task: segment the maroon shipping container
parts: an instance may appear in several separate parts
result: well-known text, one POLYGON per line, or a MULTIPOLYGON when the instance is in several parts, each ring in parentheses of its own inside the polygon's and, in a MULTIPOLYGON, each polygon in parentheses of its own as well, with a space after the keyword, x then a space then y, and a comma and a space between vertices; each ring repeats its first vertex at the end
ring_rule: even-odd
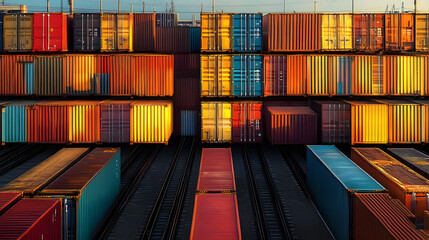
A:
POLYGON ((354 22, 354 49, 362 51, 382 51, 384 48, 384 14, 353 14, 354 22))
POLYGON ((52 240, 61 239, 62 228, 61 207, 60 201, 55 199, 22 199, 12 207, 4 214, 0 216, 0 239, 35 239, 52 240))
POLYGON ((263 68, 264 70, 264 96, 287 96, 287 67, 288 69, 287 60, 287 56, 285 55, 281 56, 277 55, 264 55, 264 64, 263 68))
POLYGON ((198 53, 194 53, 192 54, 174 54, 174 77, 176 78, 180 78, 195 77, 200 78, 200 54, 198 53))
POLYGON ((327 144, 346 143, 350 143, 351 137, 351 109, 350 104, 340 101, 311 101, 311 108, 317 113, 318 117, 319 140, 323 143, 327 144))
POLYGON ((100 104, 100 136, 101 142, 116 143, 126 142, 130 142, 130 101, 105 101, 100 104))
POLYGON ((156 27, 156 38, 155 51, 161 53, 185 53, 190 52, 190 39, 189 28, 185 27, 156 27))
POLYGON ((0 192, 0 215, 1 215, 6 211, 14 204, 20 200, 22 195, 21 193, 5 192, 0 192))
POLYGON ((134 26, 133 43, 134 51, 141 52, 155 52, 156 23, 156 13, 147 13, 149 14, 143 13, 144 14, 139 14, 133 14, 134 23, 133 26, 134 26))
POLYGON ((236 102, 232 104, 233 113, 232 138, 232 143, 249 143, 262 142, 263 138, 262 121, 262 102, 236 102))
POLYGON ((308 107, 275 107, 271 106, 266 109, 265 115, 266 127, 266 135, 271 144, 317 144, 317 114, 308 107))
POLYGON ((390 197, 389 194, 381 193, 356 193, 353 199, 353 239, 358 240, 376 240, 383 239, 387 240, 406 239, 428 239, 429 235, 424 234, 424 232, 417 230, 414 224, 410 220, 411 213, 397 200, 390 197))
POLYGON ((187 109, 201 109, 200 96, 201 92, 200 91, 200 78, 196 77, 191 77, 189 78, 174 78, 174 93, 175 93, 173 97, 174 101, 174 105, 176 108, 187 109))

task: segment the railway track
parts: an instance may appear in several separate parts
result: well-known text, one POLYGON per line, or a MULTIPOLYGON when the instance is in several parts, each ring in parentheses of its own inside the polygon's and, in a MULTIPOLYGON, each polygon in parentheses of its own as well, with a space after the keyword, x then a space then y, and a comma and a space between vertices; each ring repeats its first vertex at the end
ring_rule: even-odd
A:
POLYGON ((31 158, 44 151, 48 147, 45 145, 40 145, 36 147, 31 144, 29 144, 10 151, 2 155, 0 162, 0 175, 2 175, 6 173, 10 170, 18 166, 31 158))

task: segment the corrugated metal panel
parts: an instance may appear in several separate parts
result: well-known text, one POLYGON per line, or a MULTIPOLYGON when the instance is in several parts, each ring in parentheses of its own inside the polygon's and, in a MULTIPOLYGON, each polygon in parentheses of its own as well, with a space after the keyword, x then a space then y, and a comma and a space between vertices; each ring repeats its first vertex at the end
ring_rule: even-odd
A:
MULTIPOLYGON (((286 83, 287 95, 307 95, 307 83, 309 80, 309 76, 307 73, 307 69, 309 66, 307 60, 307 56, 303 55, 288 55, 287 58, 287 66, 286 73, 278 73, 279 80, 286 78, 286 83)), ((280 84, 279 89, 282 94, 280 95, 284 95, 284 91, 282 88, 282 84, 280 84)))
POLYGON ((126 13, 108 13, 100 15, 102 19, 101 24, 101 39, 102 43, 101 48, 102 51, 133 51, 133 25, 132 14, 126 13))
POLYGON ((95 101, 75 101, 69 108, 69 141, 73 143, 92 143, 100 141, 100 111, 99 102, 95 101))
POLYGON ((201 28, 199 27, 191 27, 189 28, 189 32, 190 38, 189 36, 190 42, 190 52, 195 53, 200 52, 201 48, 201 39, 200 41, 201 35, 201 28))
POLYGON ((4 44, 3 37, 3 13, 0 13, 0 51, 3 51, 3 42, 4 44))
POLYGON ((100 103, 100 140, 103 142, 115 143, 124 142, 130 142, 130 102, 126 101, 108 101, 100 103))
POLYGON ((5 212, 13 205, 21 199, 21 193, 11 192, 0 192, 0 216, 5 212))
POLYGON ((156 26, 159 27, 173 27, 177 26, 177 18, 175 13, 156 13, 156 26))
POLYGON ((235 191, 236 189, 233 164, 231 150, 230 148, 203 148, 202 151, 197 188, 196 189, 197 192, 205 192, 220 193, 224 191, 235 191))
POLYGON ((185 53, 190 52, 190 32, 188 27, 156 27, 156 44, 155 51, 161 53, 185 53))
POLYGON ((232 28, 233 42, 233 50, 239 52, 253 52, 262 51, 262 14, 246 14, 235 14, 232 16, 233 30, 232 28))
POLYGON ((385 46, 386 50, 414 50, 414 14, 396 13, 393 14, 385 14, 385 46))
POLYGON ((197 120, 198 122, 197 115, 197 110, 181 110, 180 112, 181 124, 181 128, 180 135, 183 136, 196 136, 197 134, 197 130, 196 132, 197 126, 197 120))
POLYGON ((66 55, 62 57, 64 66, 63 73, 64 76, 65 92, 68 95, 87 95, 96 94, 98 87, 100 84, 95 77, 96 57, 93 55, 66 55))
POLYGON ((422 110, 422 120, 421 118, 422 124, 422 141, 426 143, 429 142, 429 115, 428 117, 429 111, 429 101, 427 100, 416 100, 418 101, 413 101, 422 105, 421 112, 422 110))
POLYGON ((384 50, 384 31, 385 33, 384 24, 384 14, 353 14, 354 22, 354 49, 362 51, 380 51, 384 50))
POLYGON ((263 82, 262 77, 262 55, 243 55, 236 55, 232 56, 232 77, 233 95, 241 97, 251 97, 262 96, 262 86, 263 82))
POLYGON ((33 51, 68 51, 67 19, 67 15, 63 13, 33 13, 33 51))
MULTIPOLYGON (((200 54, 174 54, 174 72, 175 78, 180 78, 195 77, 200 78, 200 54)), ((199 37, 198 40, 199 42, 199 37)))
POLYGON ((0 95, 21 95, 34 94, 35 92, 34 88, 35 80, 34 57, 31 55, 2 55, 0 58, 0 95))
POLYGON ((334 145, 315 145, 313 146, 307 146, 307 184, 310 191, 320 212, 336 238, 340 240, 350 239, 352 235, 351 223, 353 211, 351 204, 354 192, 364 193, 383 192, 386 190, 381 185, 343 154, 334 145))
POLYGON ((135 50, 138 51, 152 52, 155 51, 155 42, 156 32, 155 28, 156 22, 155 17, 156 13, 147 13, 149 14, 143 13, 143 14, 139 13, 137 14, 133 14, 133 18, 134 22, 133 21, 134 28, 133 41, 135 50))
POLYGON ((36 94, 43 96, 59 96, 64 94, 63 83, 63 58, 60 56, 37 56, 35 59, 35 84, 36 94))
POLYGON ((353 50, 353 18, 351 14, 322 14, 322 25, 321 29, 322 41, 322 50, 353 50))
POLYGON ((238 211, 236 195, 226 194, 197 194, 195 197, 194 210, 190 238, 192 240, 216 240, 220 239, 237 240, 241 240, 241 233, 239 216, 238 211))
POLYGON ((203 142, 231 142, 232 138, 232 107, 231 103, 225 102, 201 102, 201 113, 202 136, 201 138, 203 142))
POLYGON ((232 55, 201 55, 201 96, 206 97, 212 97, 231 96, 232 94, 231 85, 232 73, 231 69, 232 65, 232 55))
POLYGON ((370 96, 375 95, 386 95, 387 91, 388 85, 385 80, 384 56, 355 56, 351 59, 353 60, 352 68, 353 66, 352 87, 352 95, 368 95, 370 96))
POLYGON ((201 13, 200 17, 201 19, 201 51, 206 52, 225 52, 232 51, 232 14, 208 13, 201 13))
POLYGON ((129 57, 129 55, 120 55, 116 54, 110 56, 111 60, 107 60, 110 62, 105 66, 106 71, 108 71, 110 76, 110 95, 131 95, 133 90, 132 87, 132 77, 135 72, 140 69, 132 69, 131 71, 131 66, 133 66, 133 58, 129 57))
POLYGON ((427 179, 429 179, 429 156, 415 149, 411 148, 388 148, 389 151, 393 153, 395 158, 400 158, 402 163, 403 163, 427 179))
POLYGON ((31 51, 33 48, 33 14, 5 14, 3 17, 3 34, 1 35, 4 41, 4 51, 9 51, 13 52, 22 51, 31 51))
MULTIPOLYGON (((288 88, 287 80, 290 80, 287 77, 287 70, 289 67, 287 60, 288 56, 284 55, 285 56, 271 55, 264 55, 264 67, 263 65, 264 72, 264 96, 284 96, 289 93, 287 92, 288 88)), ((293 71, 294 73, 299 71, 293 71)))
POLYGON ((100 51, 101 47, 101 14, 93 13, 74 13, 73 16, 74 50, 79 51, 100 51))
POLYGON ((96 57, 96 65, 95 82, 99 83, 96 92, 102 95, 107 95, 111 93, 111 85, 112 71, 112 67, 110 66, 115 66, 117 65, 113 65, 113 61, 112 57, 103 55, 95 55, 96 57))
POLYGON ((168 144, 169 139, 173 131, 173 104, 169 101, 134 101, 131 105, 131 142, 136 143, 163 143, 168 144))
POLYGON ((385 76, 386 82, 390 83, 388 93, 391 95, 407 95, 418 96, 427 94, 428 93, 426 80, 429 76, 429 58, 426 56, 385 56, 385 68, 386 74, 385 76))
POLYGON ((416 14, 416 22, 415 26, 416 30, 416 36, 415 43, 416 51, 429 51, 429 14, 416 14))
POLYGON ((15 102, 11 102, 2 108, 2 142, 27 142, 27 113, 26 106, 32 104, 36 102, 28 102, 19 101, 15 102))
POLYGON ((262 117, 262 102, 236 102, 232 104, 233 112, 232 138, 233 143, 240 142, 238 143, 255 142, 263 142, 262 117))
POLYGON ((200 77, 195 77, 177 78, 177 76, 174 80, 175 87, 174 92, 175 92, 173 97, 175 106, 176 108, 187 109, 199 109, 201 105, 200 104, 200 98, 201 94, 200 87, 200 77))

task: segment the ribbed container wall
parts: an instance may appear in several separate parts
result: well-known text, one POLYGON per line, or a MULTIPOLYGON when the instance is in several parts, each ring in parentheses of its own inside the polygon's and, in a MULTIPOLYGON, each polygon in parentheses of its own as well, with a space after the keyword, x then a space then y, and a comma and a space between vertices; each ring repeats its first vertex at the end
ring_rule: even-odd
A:
POLYGON ((429 157, 427 154, 413 148, 388 148, 389 153, 394 157, 399 160, 405 165, 414 171, 427 179, 429 179, 429 157))
POLYGON ((134 73, 137 69, 130 70, 133 65, 133 59, 128 55, 111 55, 110 65, 106 65, 106 71, 110 71, 110 95, 125 96, 131 95, 133 90, 132 87, 132 77, 134 73))
POLYGON ((177 26, 177 15, 174 13, 156 13, 156 27, 173 27, 177 26))
MULTIPOLYGON (((198 115, 198 110, 180 110, 180 123, 181 121, 180 128, 180 136, 197 136, 197 123, 199 122, 198 115)), ((179 116, 174 116, 177 117, 179 116)))
POLYGON ((137 13, 133 15, 133 21, 134 30, 133 39, 134 47, 135 51, 140 52, 151 52, 155 51, 155 45, 156 29, 155 31, 156 23, 156 18, 155 20, 156 14, 154 13, 137 13))
POLYGON ((384 51, 384 31, 385 33, 384 24, 384 14, 364 14, 357 14, 353 15, 354 43, 354 49, 360 51, 384 51))
POLYGON ((385 50, 392 51, 402 51, 404 50, 409 51, 414 50, 414 14, 398 13, 394 13, 392 14, 385 14, 385 50))
POLYGON ((260 55, 247 55, 242 54, 232 56, 232 78, 233 96, 242 97, 255 97, 263 95, 262 62, 263 57, 260 55))
POLYGON ((329 51, 347 51, 353 49, 353 16, 350 14, 323 14, 322 17, 321 32, 322 44, 322 50, 329 51))
POLYGON ((96 94, 99 87, 100 83, 96 81, 100 79, 95 78, 96 58, 94 55, 63 55, 63 65, 64 63, 63 72, 64 78, 66 91, 64 92, 68 95, 89 95, 96 94))
POLYGON ((100 104, 100 142, 116 143, 120 143, 124 142, 126 143, 130 142, 130 103, 125 101, 108 101, 100 104))
POLYGON ((201 33, 201 28, 199 27, 189 27, 190 43, 190 52, 193 53, 199 53, 201 49, 201 39, 200 41, 201 33))
POLYGON ((416 34, 415 43, 416 51, 426 52, 429 51, 429 14, 416 14, 415 19, 416 19, 415 28, 416 34))
POLYGON ((232 14, 208 13, 201 13, 200 17, 201 19, 201 52, 229 52, 233 50, 232 37, 232 14))
POLYGON ((174 78, 175 90, 174 97, 173 97, 176 108, 187 109, 199 109, 201 105, 200 104, 200 78, 196 77, 188 77, 184 78, 174 78))
POLYGON ((371 56, 357 55, 352 58, 353 63, 352 64, 352 95, 364 96, 383 95, 387 94, 388 83, 385 79, 386 72, 385 71, 385 58, 382 56, 371 56))
POLYGON ((3 43, 4 43, 3 38, 3 18, 4 14, 2 13, 0 13, 0 52, 3 51, 4 46, 3 43))
POLYGON ((222 97, 231 96, 232 94, 231 84, 232 80, 232 74, 231 68, 233 63, 232 60, 232 55, 201 55, 201 96, 206 97, 222 97))
POLYGON ((190 77, 196 77, 200 78, 201 65, 200 63, 201 59, 200 58, 200 54, 196 53, 192 53, 190 54, 174 54, 174 74, 175 78, 190 77))
MULTIPOLYGON (((278 72, 279 80, 286 77, 286 86, 287 91, 286 95, 299 95, 299 96, 308 94, 307 90, 307 86, 308 82, 310 76, 307 73, 307 69, 310 65, 307 61, 307 56, 303 55, 287 55, 287 66, 286 73, 282 72, 278 72)), ((285 94, 282 88, 281 88, 284 83, 279 82, 280 84, 281 95, 285 94)))
POLYGON ((317 51, 321 50, 321 26, 322 18, 321 14, 304 13, 292 14, 268 14, 263 17, 263 38, 264 50, 274 52, 299 51, 317 51))
POLYGON ((91 101, 75 101, 69 108, 69 141, 72 143, 92 143, 100 141, 100 111, 99 102, 91 101))
POLYGON ((99 87, 96 92, 100 94, 101 95, 107 95, 111 94, 112 69, 111 66, 115 66, 117 65, 113 65, 113 60, 111 56, 101 55, 95 55, 96 59, 96 72, 94 77, 96 78, 96 82, 99 83, 99 87))
POLYGON ((64 94, 63 83, 63 58, 60 56, 37 56, 35 59, 35 89, 36 95, 43 96, 60 96, 64 94))
POLYGON ((155 51, 161 53, 185 53, 190 52, 190 29, 187 27, 156 27, 156 38, 155 51))
POLYGON ((246 14, 234 14, 232 17, 232 28, 233 46, 233 50, 237 52, 255 52, 262 51, 262 14, 246 14))
POLYGON ((109 13, 101 15, 101 40, 102 44, 101 47, 101 51, 109 52, 114 51, 124 51, 129 52, 133 51, 133 19, 132 21, 133 14, 127 13, 109 13))
POLYGON ((83 51, 87 52, 92 51, 101 51, 101 14, 95 13, 74 13, 73 16, 73 46, 75 51, 83 51))
POLYGON ((4 51, 12 52, 27 51, 25 52, 32 51, 33 47, 33 14, 4 14, 3 17, 3 26, 1 31, 4 33, 0 35, 2 39, 4 46, 4 51))
POLYGON ((232 142, 232 104, 228 102, 202 102, 201 105, 201 140, 204 142, 220 142, 232 142))
POLYGON ((33 51, 53 52, 54 51, 68 51, 67 19, 67 15, 63 13, 33 13, 33 51))
POLYGON ((261 102, 233 102, 232 105, 232 143, 254 143, 263 141, 262 104, 261 102))
POLYGON ((26 103, 12 103, 7 105, 2 108, 2 140, 4 142, 27 142, 27 116, 26 103))
POLYGON ((264 81, 264 96, 285 96, 288 92, 287 93, 288 88, 287 79, 288 81, 287 74, 287 70, 289 66, 287 60, 288 56, 284 55, 285 56, 271 55, 264 55, 264 62, 263 69, 264 73, 263 77, 264 81))
POLYGON ((421 104, 421 109, 422 119, 421 117, 422 124, 421 129, 422 127, 422 140, 424 143, 428 143, 429 141, 429 101, 427 100, 417 100, 413 102, 416 102, 420 104, 421 104))
POLYGON ((37 143, 69 143, 69 102, 55 101, 57 102, 44 102, 28 107, 28 142, 37 143))
POLYGON ((173 131, 173 104, 169 101, 136 101, 131 103, 131 130, 130 128, 131 135, 130 139, 132 143, 163 143, 168 144, 168 141, 173 131))
POLYGON ((11 192, 6 191, 2 191, 1 193, 0 191, 0 215, 1 215, 5 212, 12 206, 16 203, 21 199, 22 195, 21 193, 11 192))
POLYGON ((0 58, 0 95, 30 95, 35 94, 35 76, 34 57, 31 55, 2 55, 0 58))

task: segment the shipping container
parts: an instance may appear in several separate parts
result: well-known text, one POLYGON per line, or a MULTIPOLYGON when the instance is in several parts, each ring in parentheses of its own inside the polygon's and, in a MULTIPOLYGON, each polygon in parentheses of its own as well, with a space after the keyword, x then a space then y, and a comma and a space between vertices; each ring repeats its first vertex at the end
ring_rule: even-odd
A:
POLYGON ((63 83, 64 83, 63 76, 63 57, 54 55, 52 56, 36 56, 34 61, 35 69, 35 91, 36 95, 43 96, 60 96, 64 94, 63 83))
POLYGON ((429 142, 429 101, 427 100, 412 100, 415 102, 421 104, 421 118, 422 126, 421 124, 422 134, 422 142, 427 143, 429 142))
POLYGON ((248 14, 245 13, 241 14, 234 14, 232 17, 232 24, 233 50, 237 52, 257 52, 262 51, 262 14, 248 14))
POLYGON ((31 105, 36 103, 36 101, 14 101, 4 104, 2 110, 2 142, 28 142, 27 121, 28 114, 27 111, 27 106, 31 105))
POLYGON ((62 212, 60 209, 58 214, 63 214, 63 239, 89 239, 105 216, 108 211, 114 202, 120 190, 121 168, 120 148, 96 148, 74 165, 59 177, 47 186, 39 193, 41 197, 61 198, 62 204, 62 212))
POLYGON ((2 55, 0 58, 0 95, 30 95, 35 94, 35 75, 34 56, 30 55, 2 55))
POLYGON ((7 210, 21 199, 22 195, 21 193, 11 192, 0 192, 0 216, 7 211, 7 210))
POLYGON ((350 104, 340 101, 311 101, 311 108, 317 113, 318 119, 319 139, 320 143, 329 144, 350 143, 351 137, 351 109, 350 104))
POLYGON ((392 156, 399 160, 404 164, 409 167, 413 170, 427 179, 429 179, 429 156, 424 153, 412 148, 388 148, 389 152, 393 153, 392 156))
MULTIPOLYGON (((180 123, 181 121, 180 128, 180 136, 197 136, 198 133, 197 128, 199 121, 198 111, 196 110, 180 110, 180 123)), ((175 119, 179 118, 178 117, 175 116, 175 119)))
POLYGON ((110 91, 109 95, 126 96, 131 95, 133 91, 132 86, 133 80, 133 76, 136 71, 141 71, 144 69, 135 69, 137 68, 132 69, 134 63, 133 58, 128 55, 118 54, 108 56, 111 59, 106 59, 106 62, 101 63, 105 65, 105 70, 108 74, 110 78, 110 91))
POLYGON ((352 95, 362 96, 385 95, 387 94, 388 83, 385 80, 385 71, 384 56, 357 55, 352 57, 352 95))
POLYGON ((134 50, 138 52, 155 52, 156 22, 156 13, 137 13, 133 15, 133 23, 134 31, 133 38, 134 50))
POLYGON ((257 97, 263 95, 262 62, 263 57, 260 55, 246 55, 242 54, 232 56, 232 76, 233 96, 244 97, 257 97))
POLYGON ((371 14, 363 13, 353 15, 354 25, 353 24, 354 34, 354 50, 361 51, 384 51, 384 31, 385 33, 384 24, 384 14, 371 14))
POLYGON ((0 192, 13 192, 22 194, 26 196, 32 196, 58 177, 66 170, 72 165, 78 161, 81 157, 89 151, 89 148, 63 148, 45 160, 13 180, 1 188, 0 187, 0 192))
MULTIPOLYGON (((287 85, 288 87, 287 80, 288 80, 287 75, 287 70, 289 66, 287 60, 288 56, 284 55, 283 56, 275 55, 264 55, 264 63, 263 67, 264 75, 264 96, 285 96, 288 94, 287 89, 288 91, 287 85)), ((296 72, 298 71, 293 71, 296 72)))
POLYGON ((203 148, 202 150, 201 161, 199 171, 198 183, 197 185, 196 192, 209 193, 216 193, 235 192, 236 190, 234 171, 233 162, 232 156, 230 148, 203 148))
POLYGON ((401 143, 413 144, 422 142, 422 109, 420 104, 414 102, 401 100, 376 100, 387 105, 388 105, 388 142, 392 144, 401 143))
POLYGON ((309 13, 294 13, 292 14, 268 14, 263 17, 263 38, 264 50, 272 52, 301 51, 317 51, 321 50, 321 27, 322 19, 321 14, 309 13))
POLYGON ((169 139, 173 131, 173 105, 171 101, 162 101, 133 101, 131 104, 130 126, 131 137, 130 139, 132 143, 161 143, 168 144, 169 139))
POLYGON ((106 55, 95 55, 96 59, 95 63, 96 65, 95 76, 93 77, 97 80, 95 80, 96 83, 100 83, 96 91, 98 93, 101 95, 109 95, 111 92, 112 66, 116 66, 117 65, 113 65, 113 57, 106 55))
POLYGON ((223 97, 232 95, 232 86, 231 86, 233 74, 231 70, 233 64, 232 59, 232 55, 201 55, 201 97, 223 97))
POLYGON ((202 142, 232 142, 232 104, 228 102, 201 102, 201 130, 202 128, 201 137, 202 142))
POLYGON ((250 143, 261 142, 263 141, 262 116, 262 102, 234 102, 232 105, 233 116, 232 127, 232 142, 237 143, 250 143))
POLYGON ((61 239, 61 226, 62 222, 61 219, 62 215, 61 210, 61 201, 54 199, 22 199, 4 214, 0 216, 0 238, 5 239, 61 239))
POLYGON ((233 50, 233 46, 232 40, 233 35, 232 28, 232 14, 220 13, 200 13, 201 25, 201 52, 229 52, 233 50))
POLYGON ((391 14, 385 14, 385 50, 392 51, 394 50, 401 51, 403 50, 410 51, 414 50, 414 14, 398 13, 393 13, 391 14))
POLYGON ((350 14, 323 14, 322 17, 321 32, 322 44, 322 50, 333 51, 331 50, 342 51, 353 50, 353 16, 350 14))
POLYGON ((33 13, 33 51, 63 51, 63 52, 68 50, 67 19, 67 15, 63 13, 33 13))
POLYGON ((266 129, 265 133, 267 138, 271 144, 313 144, 317 143, 317 114, 308 107, 284 107, 268 106, 265 112, 266 129))
POLYGON ((69 108, 69 142, 74 143, 94 143, 100 141, 100 110, 99 101, 74 101, 69 108))
POLYGON ((201 39, 200 41, 201 35, 201 28, 199 27, 189 27, 189 35, 190 43, 189 41, 190 46, 190 50, 188 50, 192 53, 199 53, 201 49, 201 39))
POLYGON ((131 107, 129 101, 104 101, 100 103, 100 138, 101 142, 116 143, 120 143, 124 142, 126 143, 130 142, 130 111, 131 107))
POLYGON ((3 15, 5 14, 1 13, 0 14, 0 52, 3 51, 3 46, 4 48, 3 44, 4 40, 3 42, 3 24, 4 26, 3 19, 3 15))
POLYGON ((156 13, 156 27, 173 27, 177 26, 177 21, 178 15, 177 15, 174 13, 156 13))
POLYGON ((195 77, 199 79, 200 79, 200 54, 196 53, 198 54, 193 53, 189 54, 188 53, 186 54, 174 54, 174 75, 176 79, 179 78, 195 77))
POLYGON ((371 101, 345 101, 351 105, 351 144, 386 144, 388 141, 388 106, 384 104, 371 101))
POLYGON ((191 45, 190 38, 190 29, 187 27, 156 27, 156 44, 155 51, 161 53, 186 53, 190 52, 191 45))
POLYGON ((74 13, 73 16, 73 23, 74 51, 101 51, 101 14, 95 13, 74 13))
POLYGON ((3 34, 0 36, 3 38, 4 50, 5 51, 15 52, 20 51, 32 51, 33 47, 33 14, 4 14, 3 17, 3 34))
POLYGON ((133 14, 127 13, 105 13, 101 15, 101 51, 124 51, 129 52, 133 51, 133 14))
POLYGON ((237 198, 235 194, 197 194, 195 198, 193 216, 190 237, 191 240, 216 240, 220 239, 237 240, 241 240, 241 232, 239 215, 237 203, 237 198))
POLYGON ((429 181, 420 175, 410 169, 380 149, 376 148, 352 148, 351 155, 351 159, 387 189, 389 193, 393 198, 398 199, 416 216, 416 224, 421 227, 423 224, 423 215, 425 210, 428 210, 429 192, 429 181))
POLYGON ((356 193, 353 202, 354 213, 353 216, 353 239, 358 240, 368 240, 391 239, 428 239, 429 235, 425 234, 421 231, 417 230, 414 224, 409 220, 410 212, 401 205, 397 204, 395 199, 392 199, 388 194, 382 193, 376 194, 356 193))
POLYGON ((416 14, 415 17, 415 22, 416 20, 415 26, 416 36, 415 41, 415 45, 416 51, 429 51, 429 14, 416 14))
POLYGON ((175 86, 173 100, 174 98, 174 103, 176 108, 187 109, 198 109, 201 107, 200 98, 201 94, 200 87, 200 77, 191 77, 179 78, 175 77, 174 82, 175 86))
MULTIPOLYGON (((287 68, 281 72, 277 71, 277 78, 274 74, 273 76, 278 83, 278 85, 274 81, 274 86, 277 85, 277 91, 282 94, 278 95, 284 95, 284 79, 286 76, 286 88, 287 92, 286 95, 307 95, 307 84, 309 77, 307 73, 307 68, 308 64, 306 55, 288 55, 286 63, 287 68), (286 73, 283 72, 286 71, 286 73)), ((285 63, 278 62, 277 64, 273 62, 273 65, 280 65, 285 63)), ((281 61, 281 57, 276 57, 280 59, 272 59, 274 60, 281 61)), ((266 84, 268 83, 265 78, 266 84)), ((279 70, 283 68, 279 67, 279 70)))
POLYGON ((314 145, 312 146, 307 146, 307 185, 317 207, 336 239, 341 240, 351 239, 353 234, 352 227, 353 214, 354 210, 352 201, 356 193, 372 193, 385 192, 385 188, 342 153, 334 145, 314 145))
POLYGON ((100 93, 96 90, 100 89, 100 79, 95 77, 96 67, 96 57, 93 55, 82 55, 72 54, 62 56, 64 66, 63 67, 63 77, 65 88, 65 94, 70 95, 91 95, 100 93))

